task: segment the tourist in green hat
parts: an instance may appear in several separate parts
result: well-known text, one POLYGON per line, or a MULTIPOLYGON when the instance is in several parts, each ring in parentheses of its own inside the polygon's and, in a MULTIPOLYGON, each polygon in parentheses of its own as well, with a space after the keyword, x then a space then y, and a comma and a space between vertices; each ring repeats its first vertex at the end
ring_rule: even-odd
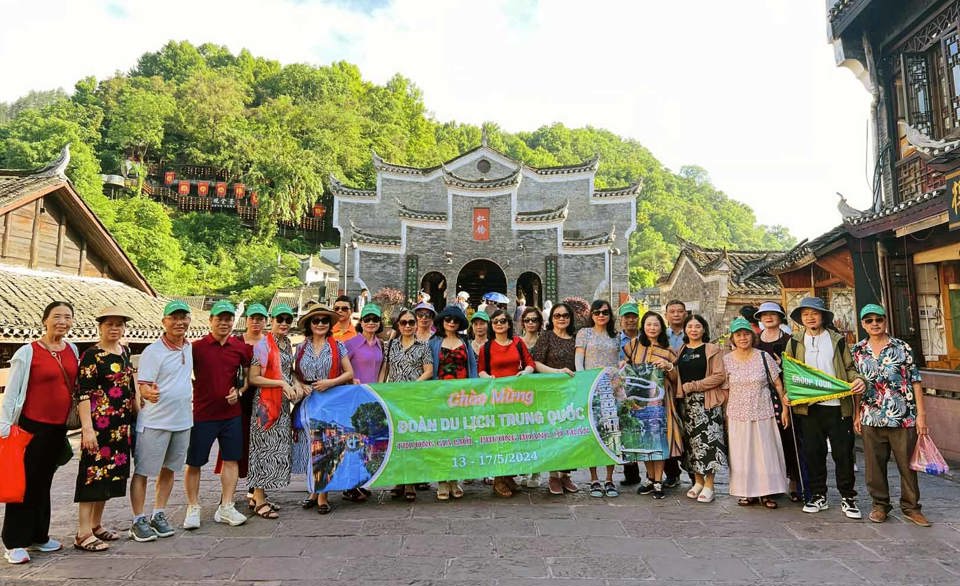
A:
MULTIPOLYGON (((243 431, 243 446, 240 459, 238 463, 238 477, 242 479, 248 478, 249 460, 250 423, 253 411, 255 388, 251 387, 245 375, 243 384, 239 389, 241 412, 241 423, 243 431)), ((264 339, 269 314, 265 306, 258 302, 254 302, 245 310, 245 332, 238 336, 251 348, 264 339)), ((249 505, 255 505, 252 489, 248 486, 246 497, 249 505)), ((215 471, 222 469, 222 460, 219 456, 215 471)))
POLYGON ((490 317, 485 311, 476 311, 472 316, 468 330, 468 337, 471 342, 471 346, 475 353, 479 353, 480 348, 484 345, 488 338, 490 317))
POLYGON ((164 316, 168 316, 176 312, 182 312, 185 314, 190 314, 191 310, 190 306, 182 300, 178 300, 174 299, 167 303, 164 308, 163 313, 164 316))
MULTIPOLYGON (((624 350, 629 343, 637 338, 639 331, 639 309, 636 303, 628 302, 621 305, 618 310, 620 322, 620 330, 618 335, 619 355, 619 360, 621 364, 626 358, 624 350)), ((624 480, 620 482, 622 486, 632 486, 641 483, 638 462, 626 462, 623 466, 624 480)))
POLYGON ((867 517, 877 523, 885 522, 892 507, 887 475, 887 467, 891 452, 898 468, 900 479, 900 507, 905 517, 917 525, 925 527, 931 525, 921 511, 917 473, 910 468, 910 461, 919 437, 928 434, 921 378, 913 357, 913 350, 907 342, 888 335, 886 310, 878 304, 867 304, 860 311, 861 325, 869 336, 852 347, 852 357, 858 371, 869 381, 860 401, 860 411, 854 419, 854 430, 863 436, 866 485, 872 499, 872 510, 867 517))

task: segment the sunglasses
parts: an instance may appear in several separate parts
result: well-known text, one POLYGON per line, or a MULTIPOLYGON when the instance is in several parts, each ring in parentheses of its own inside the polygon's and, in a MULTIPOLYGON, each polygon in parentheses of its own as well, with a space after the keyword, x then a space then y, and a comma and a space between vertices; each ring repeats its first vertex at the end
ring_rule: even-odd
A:
POLYGON ((568 313, 556 313, 552 315, 553 319, 568 319, 570 318, 570 314, 568 313))
POLYGON ((414 315, 419 319, 432 319, 433 315, 432 313, 428 312, 418 312, 414 315))
POLYGON ((374 315, 370 315, 363 317, 361 320, 362 323, 380 323, 381 319, 381 318, 374 315))
POLYGON ((529 318, 524 318, 523 321, 525 323, 540 323, 540 319, 535 317, 531 317, 529 318))
POLYGON ((508 319, 496 319, 491 321, 491 323, 495 325, 503 325, 508 323, 508 319))
POLYGON ((416 320, 410 319, 406 320, 397 320, 399 321, 397 323, 401 326, 413 326, 416 324, 416 320))
POLYGON ((875 324, 873 323, 881 324, 885 322, 885 317, 872 317, 874 318, 867 317, 869 318, 864 318, 863 321, 866 324, 875 324))
POLYGON ((346 311, 350 311, 352 307, 348 306, 334 306, 333 310, 337 312, 346 311))
POLYGON ((330 325, 332 320, 328 317, 318 317, 312 319, 311 322, 312 325, 330 325))
POLYGON ((598 310, 592 311, 592 315, 597 316, 610 316, 611 314, 610 310, 604 309, 600 309, 602 310, 598 310))
POLYGON ((274 318, 275 322, 279 324, 289 324, 293 323, 293 317, 288 315, 282 315, 274 318))
POLYGON ((442 320, 446 323, 459 323, 459 321, 456 317, 452 316, 445 316, 442 320))

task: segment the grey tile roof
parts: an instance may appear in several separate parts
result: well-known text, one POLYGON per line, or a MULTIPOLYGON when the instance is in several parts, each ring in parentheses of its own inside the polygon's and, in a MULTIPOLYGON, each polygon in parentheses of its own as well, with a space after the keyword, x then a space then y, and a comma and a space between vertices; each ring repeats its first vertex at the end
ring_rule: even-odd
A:
POLYGON ((691 242, 681 240, 681 256, 686 256, 702 276, 714 273, 726 266, 729 270, 729 279, 728 286, 731 294, 748 295, 777 295, 781 292, 779 282, 768 270, 769 265, 785 255, 785 251, 762 250, 744 251, 701 247, 691 242))

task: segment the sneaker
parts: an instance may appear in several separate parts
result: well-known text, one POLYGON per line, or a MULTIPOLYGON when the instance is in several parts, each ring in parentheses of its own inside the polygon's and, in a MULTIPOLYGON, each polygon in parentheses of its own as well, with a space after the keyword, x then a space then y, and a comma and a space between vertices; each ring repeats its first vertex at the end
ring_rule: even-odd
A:
POLYGON ((156 533, 158 537, 164 538, 172 536, 175 532, 165 516, 164 512, 155 512, 150 521, 149 524, 156 533))
POLYGON ((576 493, 580 490, 577 485, 568 474, 563 474, 560 478, 562 486, 564 492, 571 493, 576 493))
POLYGON ((238 526, 243 524, 247 519, 247 517, 237 511, 233 503, 228 504, 230 505, 220 505, 214 515, 214 522, 229 524, 231 526, 238 526))
POLYGON ((826 510, 829 506, 825 496, 819 495, 814 495, 811 500, 807 501, 801 511, 808 513, 815 513, 826 510))
POLYGON ((548 481, 548 487, 550 494, 557 495, 562 495, 564 491, 562 482, 560 478, 555 476, 551 476, 548 481))
POLYGON ((41 544, 39 543, 32 544, 28 549, 34 551, 42 552, 46 553, 59 551, 63 548, 62 543, 54 539, 50 538, 47 542, 41 544))
POLYGON ((905 510, 903 513, 905 517, 915 524, 922 527, 930 527, 931 523, 927 519, 919 510, 916 510, 907 512, 905 510))
POLYGON ((522 481, 523 486, 527 488, 537 488, 541 485, 540 473, 532 473, 527 478, 522 481))
POLYGON ((12 548, 14 549, 5 550, 4 556, 7 562, 11 564, 23 564, 30 561, 30 557, 26 549, 22 548, 12 548))
POLYGON ((664 485, 658 482, 653 484, 652 495, 654 499, 661 499, 665 498, 665 494, 663 489, 664 485))
POLYGON ((198 529, 201 524, 200 517, 201 509, 201 505, 188 505, 182 528, 188 530, 198 529))
POLYGON ((841 508, 846 517, 852 519, 862 519, 862 514, 855 498, 841 498, 841 508))
POLYGON ((139 516, 131 526, 128 532, 129 537, 138 542, 149 542, 157 540, 158 534, 144 516, 139 516))
POLYGON ((654 484, 651 480, 647 480, 641 484, 637 490, 637 494, 642 495, 651 494, 654 490, 654 484))
POLYGON ((663 482, 663 487, 668 488, 673 488, 677 487, 680 483, 680 477, 678 476, 672 477, 668 476, 663 482))

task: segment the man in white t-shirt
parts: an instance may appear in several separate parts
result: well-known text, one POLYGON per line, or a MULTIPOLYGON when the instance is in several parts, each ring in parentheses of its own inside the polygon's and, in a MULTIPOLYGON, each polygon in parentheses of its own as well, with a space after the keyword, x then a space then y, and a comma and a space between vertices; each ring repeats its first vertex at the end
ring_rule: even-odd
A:
POLYGON ((182 301, 174 300, 165 305, 163 321, 164 335, 142 352, 138 369, 138 390, 141 406, 136 425, 135 468, 130 487, 130 496, 134 519, 128 535, 138 542, 154 541, 159 537, 168 537, 174 535, 174 530, 166 518, 164 510, 172 491, 175 471, 183 469, 193 421, 192 397, 193 391, 191 378, 193 366, 191 346, 185 337, 191 321, 190 307, 182 301), (149 519, 144 513, 147 479, 156 476, 155 504, 153 512, 149 519))

